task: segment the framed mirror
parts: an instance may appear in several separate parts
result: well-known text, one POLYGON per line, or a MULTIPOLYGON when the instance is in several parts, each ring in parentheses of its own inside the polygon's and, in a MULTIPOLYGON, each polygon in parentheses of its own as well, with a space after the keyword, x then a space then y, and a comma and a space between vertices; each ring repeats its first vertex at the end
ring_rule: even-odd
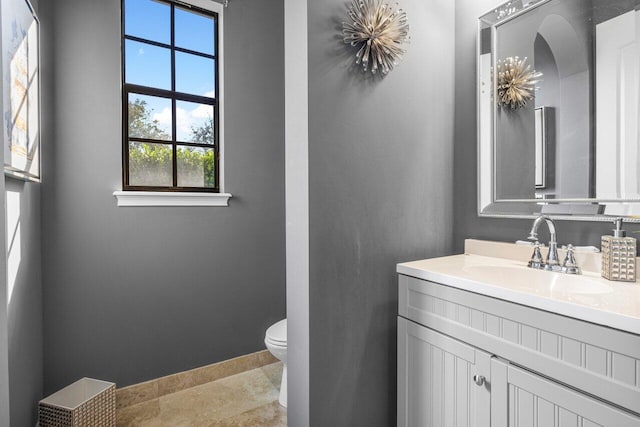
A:
POLYGON ((515 0, 500 5, 479 18, 477 55, 478 79, 478 209, 481 216, 531 217, 541 213, 569 219, 608 220, 608 216, 625 216, 631 221, 640 220, 640 54, 640 0, 515 0))

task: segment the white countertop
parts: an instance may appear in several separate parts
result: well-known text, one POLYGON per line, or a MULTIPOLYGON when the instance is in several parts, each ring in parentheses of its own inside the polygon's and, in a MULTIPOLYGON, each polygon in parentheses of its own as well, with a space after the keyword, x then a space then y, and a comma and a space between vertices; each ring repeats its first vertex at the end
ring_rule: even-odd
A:
MULTIPOLYGON (((530 269, 526 266, 528 258, 519 260, 468 253, 464 254, 403 263, 397 266, 398 273, 430 281, 520 304, 633 333, 640 334, 640 283, 631 283, 608 281, 595 272, 585 270, 582 275, 570 275, 530 269)), ((473 245, 467 244, 467 252, 478 252, 477 246, 483 242, 472 241, 473 245)), ((515 253, 522 252, 519 248, 510 252, 515 253)))

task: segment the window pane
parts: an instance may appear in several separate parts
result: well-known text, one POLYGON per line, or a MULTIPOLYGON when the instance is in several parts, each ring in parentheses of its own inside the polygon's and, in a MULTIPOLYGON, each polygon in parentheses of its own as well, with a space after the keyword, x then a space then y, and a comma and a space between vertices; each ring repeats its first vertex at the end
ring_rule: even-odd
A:
POLYGON ((214 106, 210 105, 181 101, 177 101, 176 105, 177 127, 177 140, 183 142, 191 142, 203 144, 214 144, 214 106))
POLYGON ((128 101, 128 121, 129 137, 168 140, 172 140, 172 124, 173 120, 171 99, 130 93, 128 101))
POLYGON ((151 0, 125 0, 125 34, 167 44, 170 44, 170 5, 151 0))
POLYGON ((129 185, 136 186, 160 186, 169 187, 173 185, 172 168, 172 146, 165 144, 144 143, 136 142, 129 142, 129 185))
POLYGON ((125 61, 126 65, 125 69, 126 83, 136 84, 151 87, 169 90, 171 89, 171 58, 170 49, 162 48, 148 44, 129 40, 125 40, 125 61))
POLYGON ((214 84, 214 60, 180 52, 175 52, 176 68, 176 91, 191 94, 211 97, 215 97, 214 84))
POLYGON ((199 187, 210 188, 215 187, 215 172, 214 149, 201 147, 193 147, 177 146, 177 164, 178 186, 183 187, 199 187))
POLYGON ((214 28, 215 23, 214 18, 206 15, 176 7, 175 10, 175 45, 187 49, 212 55, 215 55, 215 47, 214 28))

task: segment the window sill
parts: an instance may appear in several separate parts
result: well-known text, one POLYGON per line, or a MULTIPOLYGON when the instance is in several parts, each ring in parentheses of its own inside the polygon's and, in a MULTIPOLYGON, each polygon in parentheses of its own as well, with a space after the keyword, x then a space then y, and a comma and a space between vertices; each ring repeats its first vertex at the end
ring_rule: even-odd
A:
POLYGON ((228 206, 228 200, 233 196, 228 193, 193 193, 165 192, 127 191, 114 191, 113 194, 117 200, 117 206, 121 207, 134 206, 228 206))

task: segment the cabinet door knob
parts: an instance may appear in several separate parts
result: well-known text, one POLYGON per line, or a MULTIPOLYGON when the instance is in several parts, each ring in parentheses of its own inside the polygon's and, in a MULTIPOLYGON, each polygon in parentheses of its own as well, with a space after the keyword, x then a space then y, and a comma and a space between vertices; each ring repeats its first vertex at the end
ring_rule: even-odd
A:
POLYGON ((481 386, 485 384, 485 377, 481 375, 474 375, 473 377, 473 381, 474 381, 476 385, 481 386))

